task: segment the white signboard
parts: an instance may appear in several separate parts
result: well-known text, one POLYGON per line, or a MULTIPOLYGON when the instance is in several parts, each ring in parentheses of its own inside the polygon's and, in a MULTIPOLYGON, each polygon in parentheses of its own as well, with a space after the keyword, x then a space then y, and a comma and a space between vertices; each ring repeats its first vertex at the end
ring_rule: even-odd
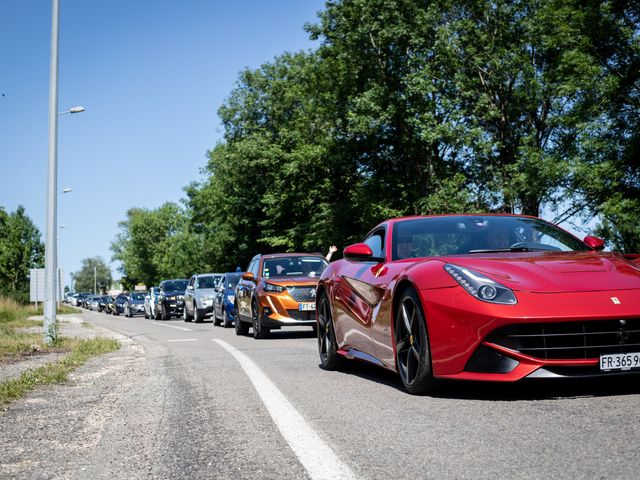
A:
POLYGON ((45 271, 44 267, 39 269, 30 269, 30 302, 44 302, 45 286, 45 271))
MULTIPOLYGON (((38 269, 30 269, 30 302, 44 302, 45 298, 45 270, 43 267, 38 269)), ((58 284, 57 301, 62 301, 62 272, 60 268, 58 271, 58 284)))

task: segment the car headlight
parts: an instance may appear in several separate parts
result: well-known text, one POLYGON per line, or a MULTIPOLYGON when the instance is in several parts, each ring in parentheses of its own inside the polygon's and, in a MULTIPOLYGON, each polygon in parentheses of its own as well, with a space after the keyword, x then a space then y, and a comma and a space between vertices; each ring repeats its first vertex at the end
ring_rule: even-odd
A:
POLYGON ((179 298, 177 299, 182 301, 184 299, 184 295, 180 295, 177 297, 179 298))
POLYGON ((176 300, 176 297, 175 296, 172 296, 168 297, 168 300, 176 300))
POLYGON ((235 295, 227 295, 227 300, 231 303, 233 304, 235 300, 235 295))
POLYGON ((461 267, 451 264, 445 264, 444 269, 469 293, 478 299, 490 303, 513 305, 518 302, 513 291, 481 274, 467 268, 461 267))
POLYGON ((267 292, 278 292, 276 293, 282 292, 286 290, 286 287, 272 284, 270 283, 265 282, 264 289, 267 292))
POLYGON ((211 301, 213 300, 213 296, 203 295, 201 298, 202 301, 211 301))

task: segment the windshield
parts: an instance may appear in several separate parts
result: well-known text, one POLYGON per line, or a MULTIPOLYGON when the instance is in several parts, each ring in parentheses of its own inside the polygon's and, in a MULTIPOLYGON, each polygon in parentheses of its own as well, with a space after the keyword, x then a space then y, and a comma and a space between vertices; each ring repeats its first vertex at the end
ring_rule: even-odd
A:
POLYGON ((227 280, 226 289, 234 289, 237 285, 241 276, 241 274, 232 274, 227 276, 227 280))
POLYGON ((538 219, 509 216, 452 216, 444 217, 414 219, 399 222, 394 226, 392 255, 394 260, 405 258, 512 251, 586 251, 590 249, 580 240, 552 224, 538 219))
POLYGON ((185 291, 188 283, 188 280, 175 280, 177 281, 172 281, 164 283, 164 290, 167 291, 185 291))
POLYGON ((314 277, 319 276, 328 264, 323 257, 313 256, 293 256, 291 257, 282 257, 266 259, 263 265, 263 275, 265 278, 276 277, 306 276, 314 277))
POLYGON ((205 289, 210 289, 215 287, 215 278, 212 276, 201 276, 203 277, 198 277, 197 282, 196 288, 205 289))
POLYGON ((144 292, 134 292, 136 293, 131 293, 131 299, 134 300, 142 300, 143 302, 146 293, 144 292))

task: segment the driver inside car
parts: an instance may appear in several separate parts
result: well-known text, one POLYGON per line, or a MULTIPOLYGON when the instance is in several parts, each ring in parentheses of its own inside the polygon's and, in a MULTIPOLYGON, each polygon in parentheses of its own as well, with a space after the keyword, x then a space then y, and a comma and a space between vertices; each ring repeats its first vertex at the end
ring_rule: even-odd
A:
POLYGON ((485 241, 486 239, 487 248, 496 249, 509 248, 511 244, 508 231, 505 227, 501 226, 496 226, 489 229, 486 235, 485 241))
POLYGON ((400 259, 413 257, 414 244, 413 243, 413 236, 410 234, 406 234, 404 233, 398 236, 396 249, 397 253, 397 257, 400 259))

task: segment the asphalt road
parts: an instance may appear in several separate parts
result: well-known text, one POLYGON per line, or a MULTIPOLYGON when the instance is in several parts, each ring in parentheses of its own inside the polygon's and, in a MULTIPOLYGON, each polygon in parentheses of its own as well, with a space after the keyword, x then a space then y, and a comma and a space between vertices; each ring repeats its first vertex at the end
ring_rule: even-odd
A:
POLYGON ((637 377, 620 381, 531 383, 512 385, 459 383, 447 384, 436 397, 419 397, 406 394, 395 374, 354 362, 338 373, 319 369, 316 341, 309 328, 276 332, 267 341, 235 336, 235 330, 216 327, 210 322, 195 324, 179 320, 157 321, 84 312, 84 319, 122 334, 123 349, 95 360, 75 372, 67 384, 38 389, 0 415, 0 478, 130 479, 135 478, 297 479, 302 478, 420 479, 537 478, 597 479, 637 479, 640 471, 640 381, 637 377))

